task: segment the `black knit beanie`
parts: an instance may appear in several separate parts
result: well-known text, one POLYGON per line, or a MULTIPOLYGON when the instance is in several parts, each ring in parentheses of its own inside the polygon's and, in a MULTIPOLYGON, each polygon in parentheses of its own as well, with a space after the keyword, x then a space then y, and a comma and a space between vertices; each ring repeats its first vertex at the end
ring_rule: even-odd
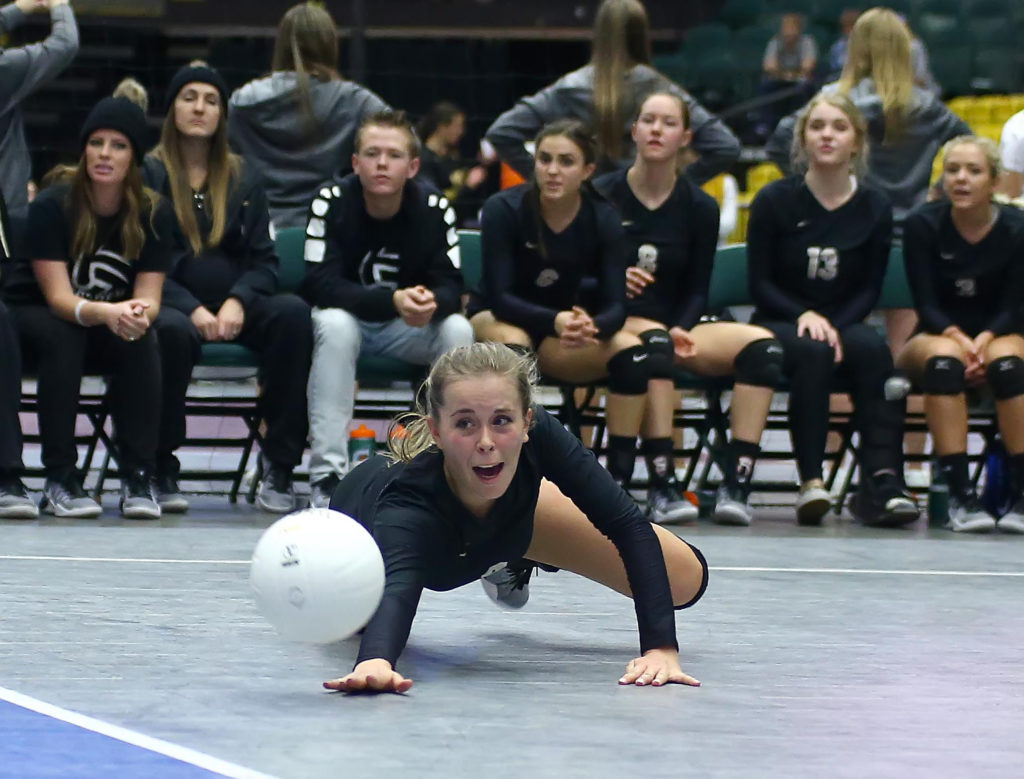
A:
POLYGON ((178 70, 172 78, 167 91, 166 111, 170 112, 178 94, 185 85, 193 82, 208 84, 216 88, 220 95, 222 110, 226 111, 228 102, 227 85, 218 71, 210 66, 185 66, 178 70))
POLYGON ((89 114, 81 131, 80 140, 83 151, 90 136, 96 131, 102 129, 115 130, 125 135, 131 144, 136 163, 141 164, 146 150, 147 125, 144 112, 137 104, 124 97, 106 97, 99 101, 89 114))

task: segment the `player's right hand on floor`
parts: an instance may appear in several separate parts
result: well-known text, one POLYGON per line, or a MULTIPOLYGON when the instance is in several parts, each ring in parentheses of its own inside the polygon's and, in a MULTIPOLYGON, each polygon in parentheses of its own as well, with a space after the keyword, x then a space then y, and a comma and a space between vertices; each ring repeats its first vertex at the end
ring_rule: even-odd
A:
POLYGON ((325 689, 336 691, 354 693, 367 693, 386 692, 403 693, 409 690, 413 684, 412 679, 407 679, 392 669, 390 664, 385 660, 376 659, 364 661, 357 665, 353 671, 346 676, 322 683, 325 689))

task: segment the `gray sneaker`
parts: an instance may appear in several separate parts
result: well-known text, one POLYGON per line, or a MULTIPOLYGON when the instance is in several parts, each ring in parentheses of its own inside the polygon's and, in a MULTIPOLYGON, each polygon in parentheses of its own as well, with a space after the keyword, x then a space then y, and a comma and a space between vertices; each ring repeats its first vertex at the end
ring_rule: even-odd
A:
POLYGON ((730 485, 723 483, 718 488, 716 492, 716 501, 712 516, 713 521, 717 524, 729 526, 750 526, 752 519, 752 513, 749 506, 747 491, 742 485, 730 485))
POLYGON ((310 507, 315 508, 328 508, 334 492, 340 482, 338 475, 332 473, 327 476, 311 483, 310 494, 310 507))
POLYGON ((649 489, 647 499, 647 517, 656 524, 688 523, 697 521, 699 514, 698 507, 685 498, 674 483, 649 489))
POLYGON ((529 598, 529 581, 534 569, 533 564, 524 561, 511 564, 507 564, 498 569, 485 574, 480 580, 483 588, 488 597, 503 610, 518 610, 525 606, 529 598))
POLYGON ((189 508, 189 500, 181 493, 176 477, 168 475, 157 476, 153 481, 152 488, 162 513, 186 513, 189 508))
POLYGON ((263 459, 261 464, 262 476, 256 496, 256 503, 259 508, 270 513, 283 514, 295 511, 295 498, 291 470, 287 467, 275 465, 263 459))
POLYGON ((39 514, 38 508, 28 495, 26 488, 19 478, 14 476, 0 478, 0 518, 7 519, 36 519, 39 514))
POLYGON ((997 520, 997 528, 1002 532, 1021 535, 1024 534, 1024 495, 1016 500, 1006 514, 997 520))
POLYGON ((129 474, 123 475, 121 479, 121 488, 120 511, 125 518, 134 519, 159 519, 162 513, 154 495, 149 474, 142 470, 138 470, 129 474))
POLYGON ((101 506, 86 493, 76 475, 70 474, 62 480, 52 479, 47 479, 44 486, 43 496, 40 507, 42 510, 61 518, 97 518, 102 512, 101 506))
POLYGON ((945 527, 955 532, 972 533, 984 533, 993 531, 996 526, 996 520, 985 510, 977 496, 973 491, 961 496, 950 494, 949 499, 949 517, 945 527))

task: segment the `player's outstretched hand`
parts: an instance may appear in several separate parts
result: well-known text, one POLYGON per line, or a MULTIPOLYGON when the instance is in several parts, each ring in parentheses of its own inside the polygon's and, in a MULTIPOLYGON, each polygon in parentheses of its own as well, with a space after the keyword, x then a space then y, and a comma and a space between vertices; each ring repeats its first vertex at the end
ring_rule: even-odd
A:
POLYGON ((700 686, 701 682, 683 672, 679 663, 678 652, 673 648, 647 650, 642 657, 632 660, 627 666, 626 672, 619 680, 620 685, 633 684, 640 686, 661 686, 671 683, 683 684, 693 686, 700 686))
POLYGON ((346 676, 322 683, 325 689, 342 692, 357 693, 373 693, 384 692, 403 693, 408 691, 413 685, 413 680, 405 678, 393 669, 388 661, 381 659, 374 659, 361 662, 346 676))

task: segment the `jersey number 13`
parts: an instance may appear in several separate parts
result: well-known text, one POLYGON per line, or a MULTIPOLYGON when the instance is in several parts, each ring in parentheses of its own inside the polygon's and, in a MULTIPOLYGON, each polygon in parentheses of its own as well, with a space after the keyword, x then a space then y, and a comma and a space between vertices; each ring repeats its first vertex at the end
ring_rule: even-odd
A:
POLYGON ((807 250, 808 261, 807 274, 809 279, 818 279, 830 281, 836 278, 838 271, 838 264, 839 256, 836 249, 829 247, 819 247, 809 246, 807 250))

